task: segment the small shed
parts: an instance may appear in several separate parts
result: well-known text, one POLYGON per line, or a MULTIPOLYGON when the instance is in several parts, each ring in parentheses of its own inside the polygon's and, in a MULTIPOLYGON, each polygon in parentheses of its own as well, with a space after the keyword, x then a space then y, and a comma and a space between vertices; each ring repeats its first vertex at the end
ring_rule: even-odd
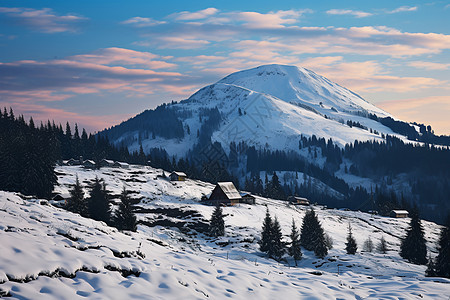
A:
POLYGON ((99 164, 101 168, 102 167, 112 167, 114 165, 114 161, 113 160, 103 159, 102 159, 99 164))
POLYGON ((409 216, 409 212, 405 210, 392 210, 390 213, 390 217, 397 218, 407 218, 409 216))
POLYGON ((309 200, 307 198, 295 196, 290 196, 289 195, 288 200, 291 204, 298 205, 302 205, 309 206, 310 204, 309 200))
POLYGON ((118 168, 128 169, 129 168, 129 164, 124 162, 115 162, 113 165, 113 167, 118 168))
POLYGON ((173 171, 170 175, 170 180, 173 181, 185 181, 187 177, 187 175, 185 173, 176 171, 173 171))
POLYGON ((213 205, 234 205, 240 202, 242 198, 240 194, 232 182, 218 182, 212 192, 207 202, 213 205))
POLYGON ((86 168, 92 169, 96 168, 96 163, 92 160, 86 160, 83 162, 83 166, 86 168))
POLYGON ((255 197, 248 192, 241 192, 240 194, 241 198, 242 198, 240 202, 242 203, 249 204, 255 204, 255 197))

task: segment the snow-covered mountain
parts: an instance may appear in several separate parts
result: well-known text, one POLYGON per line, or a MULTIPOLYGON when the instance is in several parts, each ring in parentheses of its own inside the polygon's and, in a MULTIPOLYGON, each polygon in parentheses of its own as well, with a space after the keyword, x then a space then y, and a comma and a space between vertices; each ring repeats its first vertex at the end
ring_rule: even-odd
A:
MULTIPOLYGON (((396 135, 393 131, 372 118, 369 118, 369 114, 385 117, 390 117, 388 113, 371 104, 349 90, 309 70, 293 66, 275 65, 266 65, 252 69, 234 73, 211 85, 202 88, 186 100, 176 103, 167 104, 166 108, 176 112, 177 120, 182 122, 184 133, 176 138, 166 138, 147 130, 141 123, 145 123, 145 113, 137 117, 132 127, 133 119, 105 131, 116 144, 124 143, 131 150, 138 150, 142 143, 145 152, 154 147, 162 147, 171 155, 182 157, 200 140, 198 134, 208 117, 203 116, 205 109, 217 108, 221 116, 220 124, 213 129, 211 139, 220 143, 224 149, 228 149, 230 142, 245 141, 248 145, 270 149, 287 150, 298 150, 299 136, 331 138, 341 146, 355 141, 382 140, 382 134, 396 135), (360 127, 348 126, 347 121, 359 123, 360 127), (143 119, 138 121, 138 117, 143 119)), ((173 126, 169 120, 164 126, 173 126)))
MULTIPOLYGON (((9 296, 13 299, 218 299, 272 299, 276 298, 297 299, 447 299, 450 283, 448 279, 424 277, 425 266, 409 264, 398 256, 399 243, 408 224, 408 219, 395 219, 356 212, 314 207, 325 230, 335 241, 326 259, 317 259, 312 252, 303 250, 303 258, 297 267, 293 267, 293 261, 286 256, 287 262, 278 263, 266 257, 259 251, 257 243, 267 206, 272 216, 277 216, 282 228, 283 239, 287 241, 292 218, 300 225, 306 209, 281 201, 257 197, 255 205, 242 204, 224 209, 227 236, 215 239, 205 236, 200 228, 211 216, 213 208, 199 203, 200 196, 211 192, 213 185, 195 180, 174 183, 159 177, 163 170, 140 166, 132 166, 128 169, 103 168, 95 171, 66 166, 57 168, 58 184, 54 191, 66 196, 77 175, 84 188, 97 177, 105 180, 107 189, 116 197, 125 185, 133 198, 139 199, 138 218, 141 222, 136 233, 122 233, 104 224, 49 205, 47 201, 0 191, 0 296, 9 296), (374 252, 360 252, 362 243, 370 236, 376 245, 383 235, 390 250, 385 254, 374 252), (355 256, 344 254, 348 222, 351 222, 354 236, 360 248, 355 256)), ((434 223, 423 221, 428 249, 433 257, 437 254, 435 247, 440 227, 434 223)))

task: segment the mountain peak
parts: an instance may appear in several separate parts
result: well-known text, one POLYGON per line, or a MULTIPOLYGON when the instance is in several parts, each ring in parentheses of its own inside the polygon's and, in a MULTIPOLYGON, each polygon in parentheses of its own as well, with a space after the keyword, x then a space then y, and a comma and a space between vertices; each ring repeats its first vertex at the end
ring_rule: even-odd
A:
POLYGON ((264 65, 254 68, 233 73, 217 82, 220 83, 233 85, 257 92, 270 95, 289 103, 293 103, 299 105, 305 105, 325 114, 327 110, 333 109, 334 110, 360 114, 372 113, 381 116, 389 116, 389 114, 369 103, 355 93, 308 69, 296 66, 273 64, 268 65, 264 65))

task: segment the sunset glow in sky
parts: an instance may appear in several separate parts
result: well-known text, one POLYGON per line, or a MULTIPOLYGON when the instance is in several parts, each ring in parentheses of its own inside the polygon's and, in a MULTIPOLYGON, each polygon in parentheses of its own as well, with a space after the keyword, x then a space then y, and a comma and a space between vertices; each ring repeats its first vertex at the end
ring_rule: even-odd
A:
POLYGON ((184 99, 203 86, 213 83, 232 72, 272 63, 295 65, 308 68, 354 91, 370 102, 403 120, 430 124, 437 134, 450 134, 450 1, 274 1, 55 1, 17 1, 0 1, 0 107, 11 106, 16 113, 40 120, 70 121, 91 131, 101 130, 164 102, 184 99))

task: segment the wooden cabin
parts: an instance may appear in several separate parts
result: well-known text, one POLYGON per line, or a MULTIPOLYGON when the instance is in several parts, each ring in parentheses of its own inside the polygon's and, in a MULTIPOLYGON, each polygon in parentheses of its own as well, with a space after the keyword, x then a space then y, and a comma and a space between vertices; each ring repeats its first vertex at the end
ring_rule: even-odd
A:
POLYGON ((392 210, 390 213, 390 217, 397 218, 407 218, 409 216, 409 212, 405 210, 392 210))
POLYGON ((114 163, 114 161, 113 160, 103 159, 102 159, 99 164, 101 168, 102 167, 113 167, 114 163))
POLYGON ((83 163, 83 167, 90 169, 95 169, 96 167, 96 163, 92 160, 85 160, 83 163))
POLYGON ((211 194, 209 198, 206 202, 213 205, 234 205, 239 203, 242 199, 240 194, 232 182, 218 182, 211 194))
POLYGON ((186 180, 187 176, 185 173, 181 172, 173 171, 170 175, 170 177, 169 175, 171 181, 184 181, 186 180))
POLYGON ((128 169, 129 168, 129 164, 124 162, 115 162, 113 165, 113 167, 118 168, 128 169))
POLYGON ((309 206, 310 204, 309 200, 306 198, 295 196, 289 196, 288 199, 289 203, 295 205, 302 205, 309 206))
POLYGON ((241 192, 240 194, 241 198, 242 198, 240 202, 242 203, 249 204, 255 204, 255 197, 248 192, 241 192))

